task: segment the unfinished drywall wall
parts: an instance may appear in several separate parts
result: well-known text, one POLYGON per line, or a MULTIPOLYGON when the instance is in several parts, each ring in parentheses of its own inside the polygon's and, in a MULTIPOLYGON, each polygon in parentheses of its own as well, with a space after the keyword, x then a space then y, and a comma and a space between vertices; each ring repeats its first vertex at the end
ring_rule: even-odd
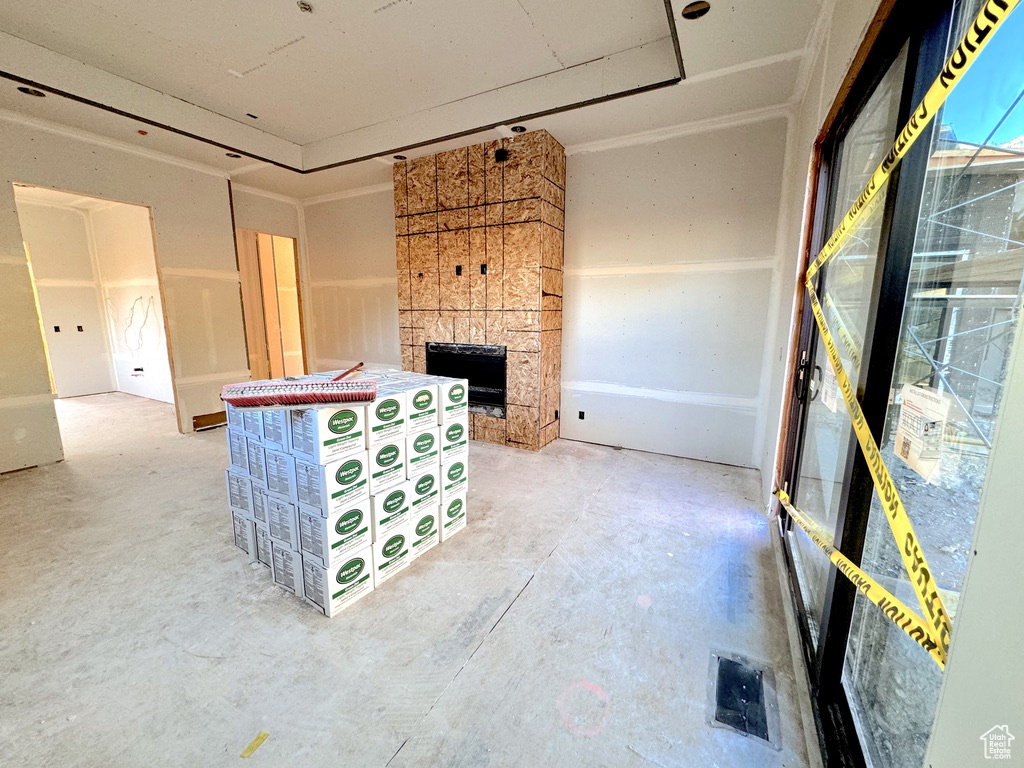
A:
POLYGON ((105 319, 110 335, 110 345, 118 391, 171 403, 175 402, 167 349, 163 309, 156 266, 149 209, 139 206, 115 204, 88 213, 101 281, 105 319))
POLYGON ((232 185, 232 199, 234 212, 235 226, 241 229, 248 229, 300 239, 300 216, 301 206, 298 201, 292 201, 277 195, 238 185, 232 185))
POLYGON ((35 279, 41 322, 57 397, 71 397, 108 392, 116 389, 101 301, 101 287, 89 241, 87 211, 18 199, 17 204, 20 224, 35 279))
POLYGON ((802 247, 810 202, 810 171, 815 140, 879 4, 876 0, 854 0, 842 3, 824 2, 817 29, 809 42, 811 57, 805 68, 806 77, 799 89, 789 135, 782 201, 782 215, 777 260, 772 269, 771 286, 773 305, 768 317, 765 338, 765 400, 763 434, 759 437, 760 453, 758 461, 761 470, 764 503, 768 506, 775 483, 775 472, 780 425, 786 417, 783 412, 790 374, 789 359, 793 336, 799 330, 794 325, 797 308, 803 297, 799 273, 802 268, 802 247))
POLYGON ((0 358, 0 401, 6 401, 0 427, 0 470, 15 467, 20 460, 8 460, 13 454, 32 455, 34 464, 59 459, 48 381, 11 185, 15 182, 78 192, 86 195, 150 206, 154 216, 156 245, 172 359, 180 430, 191 431, 193 416, 221 410, 220 386, 248 377, 227 179, 186 165, 162 161, 101 140, 87 140, 51 126, 4 114, 0 119, 0 189, 0 256, 6 273, 0 281, 5 333, 0 358), (21 448, 26 440, 50 447, 41 450, 21 448), (17 437, 14 430, 24 430, 27 436, 17 437))
POLYGON ((395 226, 392 185, 387 185, 362 194, 306 205, 304 210, 308 272, 303 283, 303 303, 309 319, 306 325, 307 350, 312 352, 308 366, 310 371, 335 369, 352 360, 401 367, 395 247, 395 226))
POLYGON ((762 401, 761 380, 764 332, 774 254, 787 121, 779 116, 747 124, 678 136, 661 142, 569 155, 565 236, 565 281, 563 318, 562 437, 745 466, 756 466, 755 434, 762 401))

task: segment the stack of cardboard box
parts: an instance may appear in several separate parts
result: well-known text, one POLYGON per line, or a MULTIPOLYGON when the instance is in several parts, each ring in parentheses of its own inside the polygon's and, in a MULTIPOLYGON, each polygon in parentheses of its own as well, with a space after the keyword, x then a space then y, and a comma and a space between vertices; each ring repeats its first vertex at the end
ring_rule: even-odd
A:
MULTIPOLYGON (((404 372, 362 374, 378 380, 377 398, 371 403, 342 404, 309 408, 239 409, 227 405, 229 462, 226 480, 235 544, 271 572, 274 582, 331 617, 408 567, 417 558, 466 527, 466 493, 468 485, 468 381, 404 372)), ((312 376, 331 378, 336 371, 312 376)))

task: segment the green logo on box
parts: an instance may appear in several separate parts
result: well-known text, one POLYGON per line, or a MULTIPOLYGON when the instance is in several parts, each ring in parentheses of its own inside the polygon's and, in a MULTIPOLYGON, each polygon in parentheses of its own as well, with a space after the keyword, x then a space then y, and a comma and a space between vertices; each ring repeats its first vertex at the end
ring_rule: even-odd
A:
POLYGON ((405 543, 405 535, 396 535, 387 541, 382 549, 382 555, 386 558, 391 558, 399 554, 404 547, 405 543))
POLYGON ((452 403, 460 403, 465 397, 466 392, 464 385, 458 384, 449 389, 449 398, 452 403))
POLYGON ((432 404, 433 398, 432 392, 429 390, 422 390, 415 395, 413 399, 413 405, 416 409, 421 411, 426 409, 432 404))
POLYGON ((399 451, 396 445, 388 445, 381 449, 376 456, 376 461, 379 466, 387 467, 395 463, 399 456, 399 451))
POLYGON ((465 430, 464 426, 460 423, 455 423, 448 427, 446 434, 446 439, 450 442, 455 442, 461 439, 465 430))
POLYGON ((399 490, 388 495, 383 505, 384 510, 389 513, 400 509, 404 504, 406 497, 405 491, 399 490))
POLYGON ((344 584, 349 583, 356 579, 362 572, 365 566, 365 560, 362 558, 354 558, 341 567, 337 574, 336 579, 339 584, 344 584))
POLYGON ((356 459, 351 459, 340 466, 336 473, 336 480, 339 485, 349 485, 358 480, 363 470, 362 462, 356 459))
POLYGON ((336 434, 344 434, 352 430, 358 421, 356 413, 350 410, 343 410, 332 415, 328 422, 328 427, 330 431, 336 434))
POLYGON ((456 462, 449 467, 447 471, 447 476, 449 480, 454 481, 461 479, 465 471, 465 466, 463 462, 456 462))
POLYGON ((436 480, 432 474, 426 474, 415 484, 415 492, 420 496, 424 495, 433 489, 436 480))
POLYGON ((362 522, 364 515, 361 509, 353 509, 341 516, 337 522, 335 528, 336 532, 340 535, 345 535, 355 530, 362 522))
POLYGON ((415 531, 418 536, 424 536, 430 533, 434 528, 435 521, 433 515, 429 515, 422 518, 416 525, 415 531))
POLYGON ((400 409, 400 405, 397 400, 389 399, 380 403, 376 409, 376 415, 379 420, 383 422, 387 422, 393 420, 399 415, 400 409))
POLYGON ((457 498, 452 501, 447 510, 447 516, 453 519, 459 517, 463 509, 463 502, 461 498, 457 498))
POLYGON ((413 441, 413 447, 416 453, 422 454, 430 450, 434 445, 436 441, 433 433, 428 432, 420 435, 413 441))

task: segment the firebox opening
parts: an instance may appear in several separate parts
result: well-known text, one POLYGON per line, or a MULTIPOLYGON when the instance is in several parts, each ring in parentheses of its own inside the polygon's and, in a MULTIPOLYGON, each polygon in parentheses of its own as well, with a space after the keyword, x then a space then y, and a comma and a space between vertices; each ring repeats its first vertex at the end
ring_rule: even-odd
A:
POLYGON ((467 379, 469 383, 469 411, 502 418, 506 417, 506 366, 507 348, 503 346, 426 342, 426 364, 427 374, 467 379))

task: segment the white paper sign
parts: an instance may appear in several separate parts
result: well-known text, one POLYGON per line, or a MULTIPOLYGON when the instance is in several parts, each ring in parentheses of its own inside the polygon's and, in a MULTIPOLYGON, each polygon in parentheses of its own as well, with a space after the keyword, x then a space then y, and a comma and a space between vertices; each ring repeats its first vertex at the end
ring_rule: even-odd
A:
POLYGON ((901 404, 894 445, 896 455, 928 482, 932 482, 941 457, 944 432, 950 406, 949 397, 933 389, 905 384, 901 391, 901 404))

